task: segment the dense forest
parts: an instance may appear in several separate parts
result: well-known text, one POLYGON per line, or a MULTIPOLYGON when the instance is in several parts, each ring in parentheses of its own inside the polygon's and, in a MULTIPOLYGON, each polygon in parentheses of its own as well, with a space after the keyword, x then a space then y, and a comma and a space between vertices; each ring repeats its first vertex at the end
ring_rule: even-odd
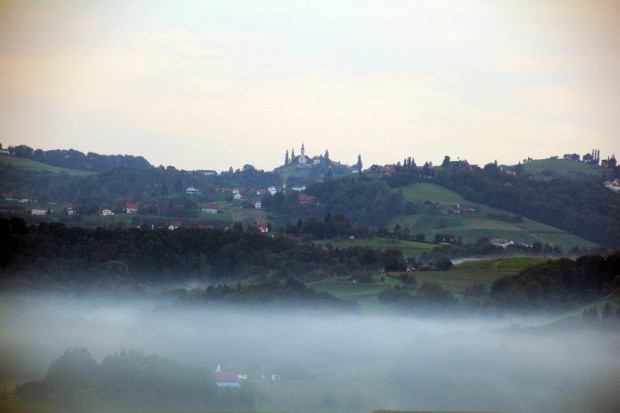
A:
POLYGON ((336 275, 347 275, 380 271, 383 267, 391 268, 393 261, 404 262, 401 252, 381 253, 370 248, 324 249, 311 244, 302 244, 285 236, 272 236, 235 229, 227 231, 206 229, 151 230, 147 229, 87 229, 47 223, 29 227, 21 218, 0 219, 0 264, 4 282, 33 287, 42 286, 63 288, 102 289, 139 282, 172 284, 186 280, 205 280, 212 281, 247 279, 263 280, 272 277, 281 281, 292 277, 310 281, 336 275))

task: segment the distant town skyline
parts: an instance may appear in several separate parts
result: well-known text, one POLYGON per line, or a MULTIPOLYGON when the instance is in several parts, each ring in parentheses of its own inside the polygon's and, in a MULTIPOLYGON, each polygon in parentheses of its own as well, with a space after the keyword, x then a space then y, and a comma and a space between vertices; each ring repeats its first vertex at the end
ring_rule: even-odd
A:
POLYGON ((4 146, 24 144, 40 149, 76 149, 87 153, 140 155, 155 165, 172 165, 180 169, 237 169, 248 163, 267 171, 283 164, 285 151, 305 145, 307 155, 314 156, 329 150, 331 158, 354 166, 360 153, 365 165, 394 163, 411 155, 419 165, 427 161, 440 164, 445 155, 481 165, 497 160, 501 164, 514 164, 528 157, 542 158, 574 152, 583 155, 599 148, 602 159, 617 153, 620 119, 616 112, 620 104, 620 1, 391 1, 293 2, 273 1, 101 2, 97 1, 7 0, 0 3, 0 109, 4 115, 0 127, 0 141, 4 146))

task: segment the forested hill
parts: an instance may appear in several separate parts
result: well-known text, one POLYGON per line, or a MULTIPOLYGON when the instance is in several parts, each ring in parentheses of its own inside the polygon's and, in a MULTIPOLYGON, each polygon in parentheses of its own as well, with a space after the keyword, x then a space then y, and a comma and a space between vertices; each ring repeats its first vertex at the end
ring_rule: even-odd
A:
POLYGON ((9 153, 14 156, 33 160, 54 166, 66 168, 94 172, 100 172, 122 167, 141 169, 153 167, 146 159, 141 156, 123 155, 101 155, 96 153, 90 152, 86 154, 73 149, 65 150, 50 150, 46 151, 39 149, 34 149, 25 145, 14 146, 9 148, 9 153))

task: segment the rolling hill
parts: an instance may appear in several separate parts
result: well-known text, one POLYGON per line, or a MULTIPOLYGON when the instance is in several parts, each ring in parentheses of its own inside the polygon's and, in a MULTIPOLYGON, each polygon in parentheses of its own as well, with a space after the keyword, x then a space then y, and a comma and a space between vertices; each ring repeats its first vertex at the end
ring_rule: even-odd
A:
POLYGON ((402 214, 395 217, 390 221, 390 229, 398 225, 413 235, 424 234, 426 240, 432 240, 436 234, 450 234, 466 243, 473 243, 482 237, 490 239, 503 239, 530 244, 536 242, 559 245, 565 252, 573 248, 586 249, 597 247, 595 243, 567 233, 554 227, 483 205, 478 205, 475 212, 457 212, 456 206, 464 203, 472 204, 459 194, 436 184, 426 183, 416 183, 398 189, 403 195, 406 201, 426 204, 426 208, 420 209, 413 215, 402 214), (440 212, 436 205, 445 205, 449 207, 447 214, 440 212))

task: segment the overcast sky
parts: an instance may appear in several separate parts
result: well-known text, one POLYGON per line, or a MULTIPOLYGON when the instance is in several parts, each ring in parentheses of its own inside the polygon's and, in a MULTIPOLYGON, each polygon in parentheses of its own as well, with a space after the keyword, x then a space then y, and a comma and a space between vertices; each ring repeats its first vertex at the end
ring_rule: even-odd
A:
POLYGON ((419 164, 428 160, 439 164, 445 155, 483 165, 494 160, 508 164, 524 159, 576 152, 582 155, 598 147, 604 159, 617 151, 620 132, 620 1, 304 1, 96 1, 82 0, 24 1, 0 0, 0 142, 4 146, 22 144, 44 149, 75 149, 100 153, 142 155, 153 164, 173 165, 181 169, 237 169, 248 163, 268 171, 283 163, 285 151, 305 145, 307 155, 317 155, 329 150, 332 159, 353 164, 361 153, 364 165, 392 163, 412 155, 419 164))

